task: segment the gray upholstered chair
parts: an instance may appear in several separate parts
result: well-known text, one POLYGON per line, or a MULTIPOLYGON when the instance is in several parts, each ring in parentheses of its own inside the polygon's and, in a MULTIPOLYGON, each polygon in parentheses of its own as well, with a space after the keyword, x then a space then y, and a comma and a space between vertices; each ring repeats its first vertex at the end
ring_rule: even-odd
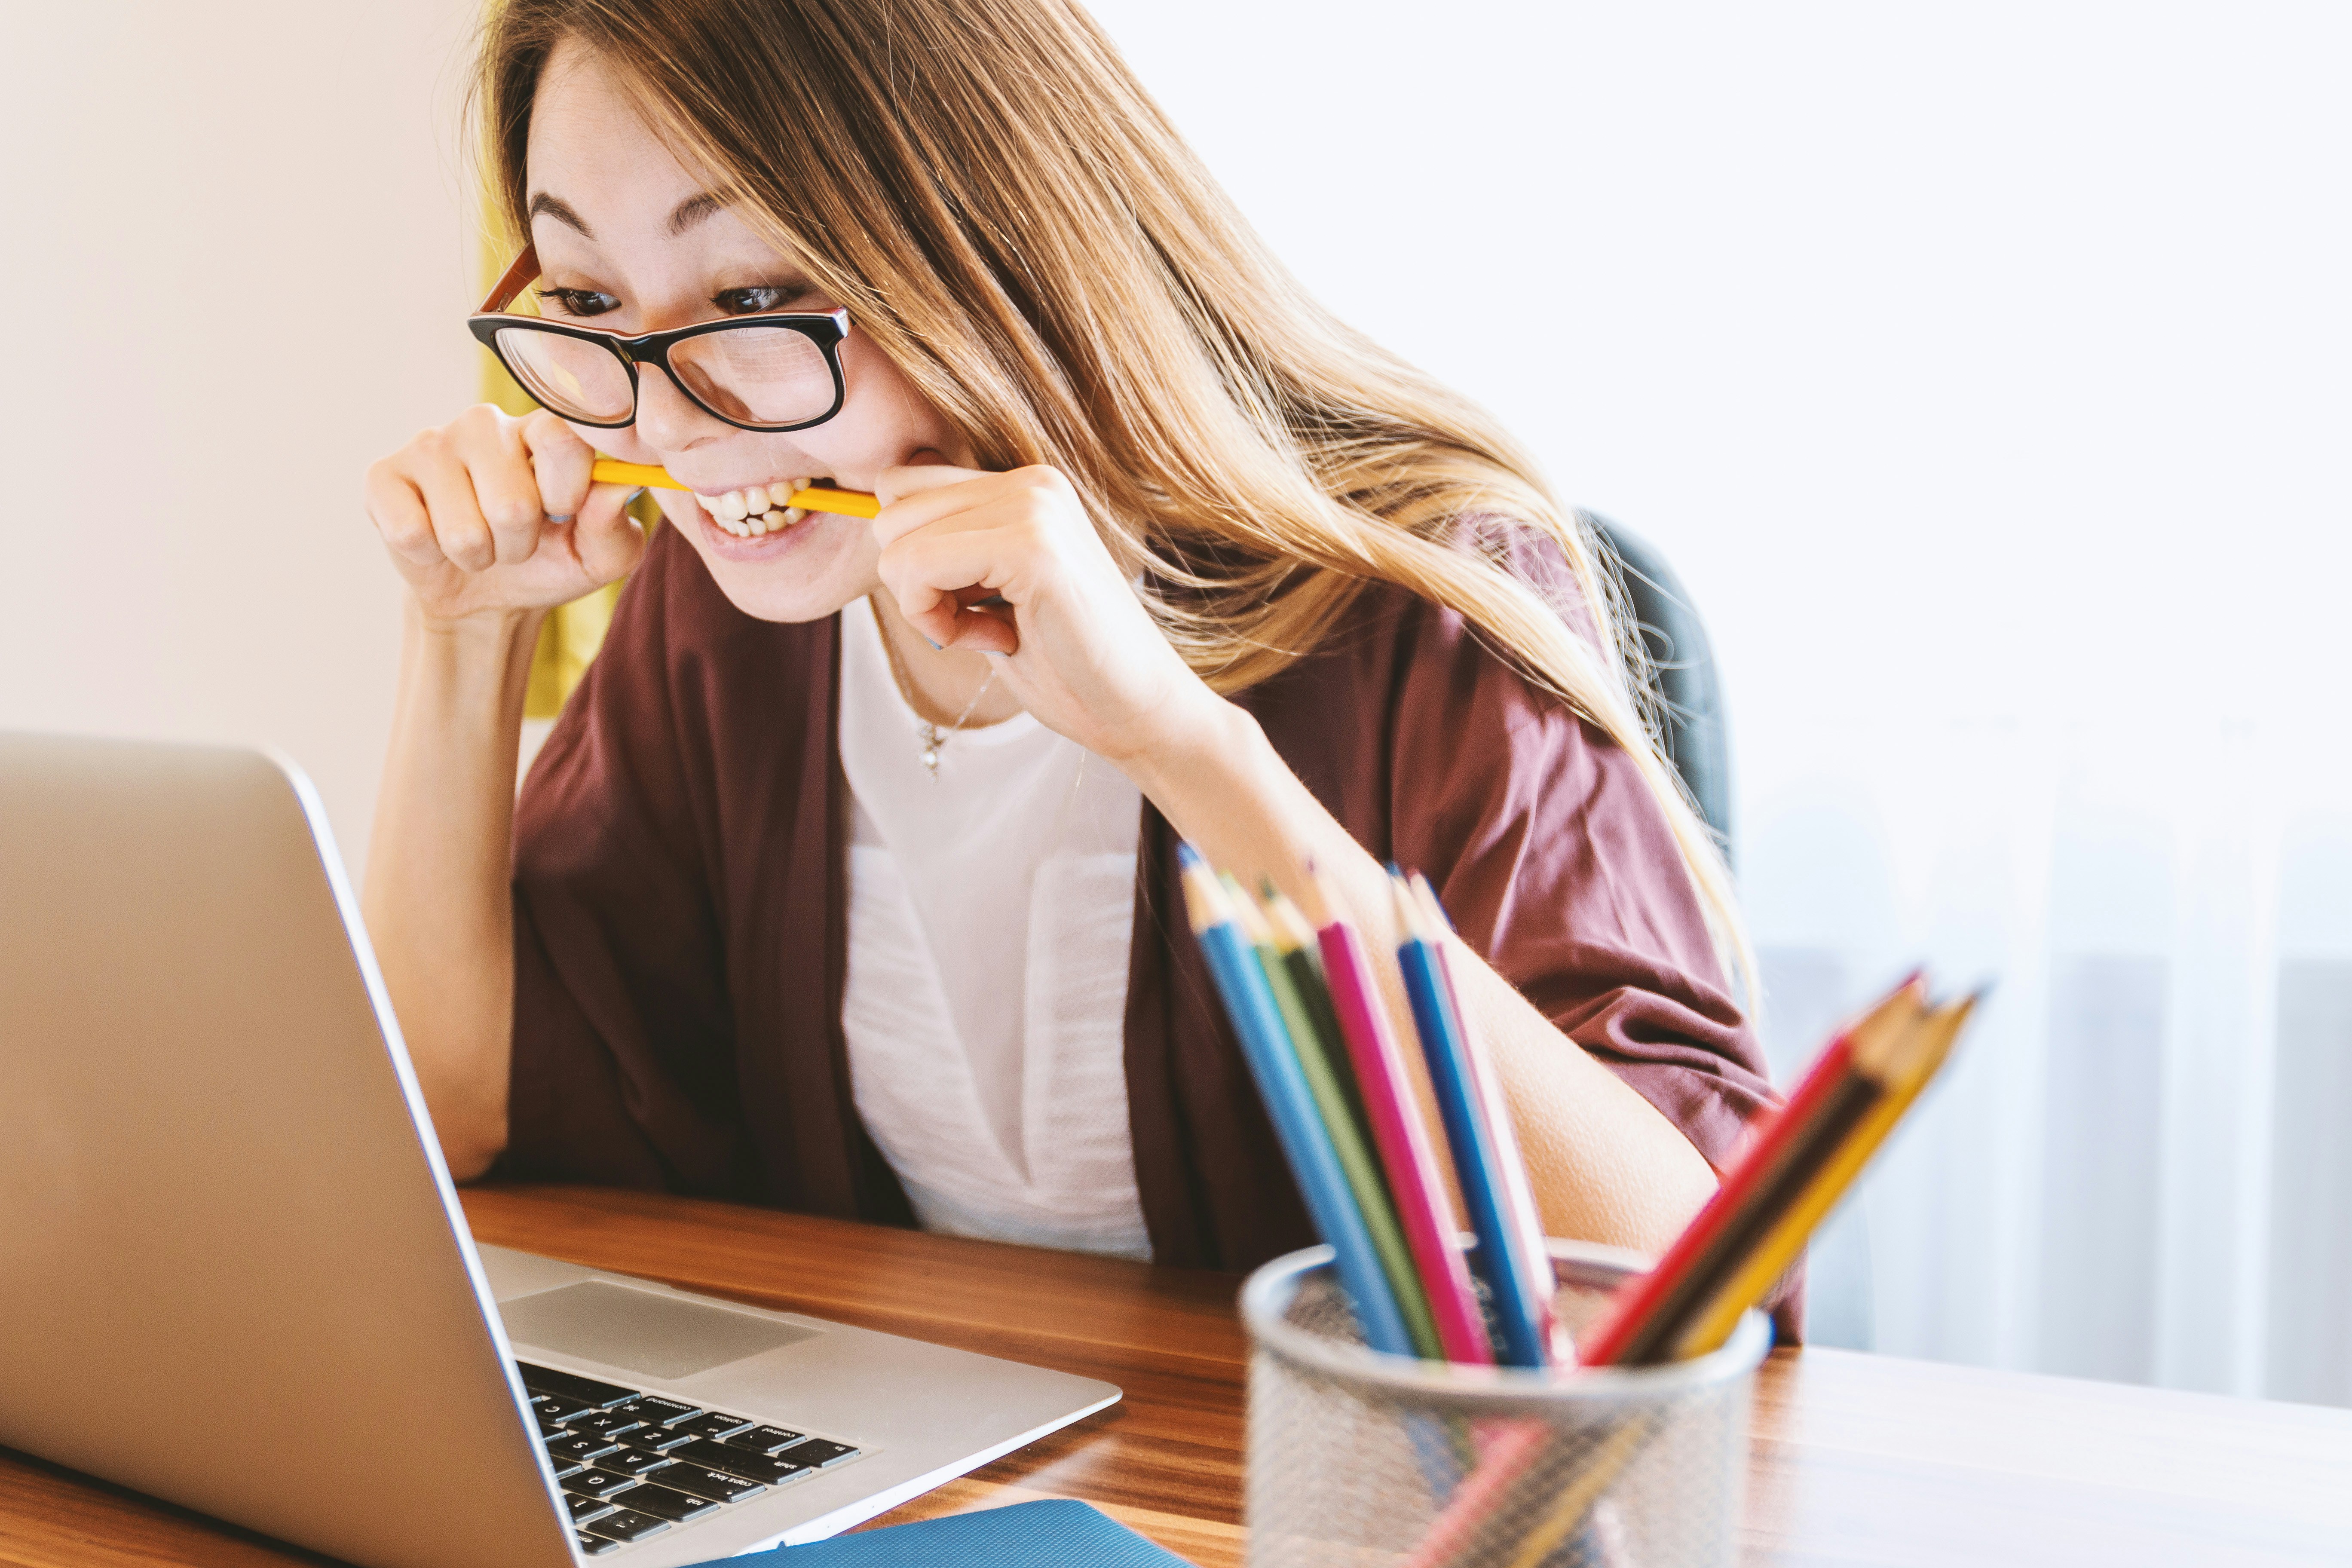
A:
POLYGON ((1640 536, 1589 510, 1579 514, 1613 552, 1642 637, 1652 658, 1654 683, 1661 702, 1664 748, 1707 824, 1720 836, 1727 858, 1731 852, 1730 772, 1727 721, 1718 678, 1705 628, 1686 592, 1660 553, 1640 536))

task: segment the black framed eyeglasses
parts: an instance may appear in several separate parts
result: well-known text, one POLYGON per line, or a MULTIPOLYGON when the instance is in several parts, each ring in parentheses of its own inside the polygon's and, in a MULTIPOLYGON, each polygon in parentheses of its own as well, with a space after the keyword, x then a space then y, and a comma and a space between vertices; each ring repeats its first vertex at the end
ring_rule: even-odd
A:
POLYGON ((541 405, 566 420, 599 428, 624 428, 636 420, 640 365, 656 365, 699 408, 732 426, 758 432, 790 432, 823 424, 839 413, 846 394, 838 347, 848 334, 848 312, 769 313, 725 318, 666 331, 627 337, 536 317, 507 313, 507 307, 541 271, 534 247, 527 246, 467 323, 474 336, 493 352, 519 384, 541 405))

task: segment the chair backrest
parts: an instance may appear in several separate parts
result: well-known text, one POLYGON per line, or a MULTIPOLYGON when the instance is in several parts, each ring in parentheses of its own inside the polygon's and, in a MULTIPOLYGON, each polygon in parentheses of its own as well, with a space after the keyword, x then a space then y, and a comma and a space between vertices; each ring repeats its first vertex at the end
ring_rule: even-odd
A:
POLYGON ((1579 514, 1610 549, 1652 661, 1654 688, 1660 701, 1664 748, 1706 823, 1720 836, 1727 860, 1733 850, 1727 722, 1717 673, 1703 623, 1685 589, 1662 555, 1638 534, 1587 510, 1579 514))

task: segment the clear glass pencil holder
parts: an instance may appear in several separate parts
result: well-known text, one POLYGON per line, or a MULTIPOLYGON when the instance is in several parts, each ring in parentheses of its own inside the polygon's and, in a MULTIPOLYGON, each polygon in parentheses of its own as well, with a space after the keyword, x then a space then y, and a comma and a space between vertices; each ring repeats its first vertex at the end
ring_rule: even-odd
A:
MULTIPOLYGON (((1771 1342, 1765 1317, 1751 1310, 1718 1352, 1656 1368, 1538 1371, 1451 1366, 1375 1353, 1364 1347, 1333 1276, 1328 1247, 1315 1247, 1268 1262, 1246 1281, 1241 1309, 1253 1342, 1248 1399, 1246 1516, 1250 1568, 1671 1568, 1732 1563, 1737 1552, 1753 1377, 1771 1342)), ((1641 1265, 1616 1249, 1552 1241, 1561 1289, 1555 1309, 1572 1330, 1589 1321, 1611 1289, 1641 1265)))

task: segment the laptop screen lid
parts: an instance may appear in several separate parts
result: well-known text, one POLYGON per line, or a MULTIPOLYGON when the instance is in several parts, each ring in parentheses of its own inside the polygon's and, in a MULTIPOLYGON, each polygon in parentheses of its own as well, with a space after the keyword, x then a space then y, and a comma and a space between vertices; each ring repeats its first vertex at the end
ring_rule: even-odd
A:
POLYGON ((572 1541, 509 1364, 508 1350, 315 794, 293 766, 253 752, 0 734, 0 1443, 370 1568, 570 1565, 572 1541))

